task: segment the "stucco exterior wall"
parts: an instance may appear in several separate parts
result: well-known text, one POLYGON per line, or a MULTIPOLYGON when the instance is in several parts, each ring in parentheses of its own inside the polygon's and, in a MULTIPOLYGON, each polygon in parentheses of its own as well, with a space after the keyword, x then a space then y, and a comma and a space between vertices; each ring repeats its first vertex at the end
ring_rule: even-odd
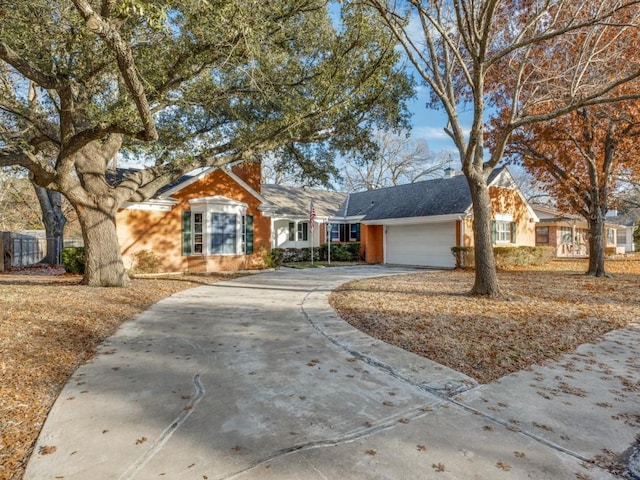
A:
MULTIPOLYGON (((127 209, 121 210, 117 215, 117 230, 126 269, 134 267, 133 255, 139 251, 152 250, 159 260, 161 272, 192 271, 198 272, 231 271, 259 266, 261 254, 270 250, 271 221, 259 211, 260 201, 222 170, 217 170, 172 195, 179 202, 168 212, 127 209), (190 210, 189 200, 206 197, 219 195, 248 204, 246 214, 253 215, 254 240, 253 245, 253 255, 194 255, 187 257, 182 255, 182 212, 190 210)), ((249 168, 248 173, 256 173, 249 168)))

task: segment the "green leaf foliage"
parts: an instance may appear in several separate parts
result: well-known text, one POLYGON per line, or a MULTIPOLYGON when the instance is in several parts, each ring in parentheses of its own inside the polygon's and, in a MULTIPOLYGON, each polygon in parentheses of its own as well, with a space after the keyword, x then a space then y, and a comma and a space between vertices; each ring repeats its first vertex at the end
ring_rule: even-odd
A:
MULTIPOLYGON (((87 2, 101 23, 79 11, 71 0, 6 0, 0 7, 0 76, 3 80, 0 92, 1 119, 0 148, 46 154, 55 160, 69 153, 71 142, 81 146, 115 134, 123 136, 121 153, 162 168, 161 173, 175 177, 194 167, 256 158, 274 151, 286 161, 300 166, 305 175, 325 184, 333 173, 333 156, 344 151, 373 148, 369 136, 374 129, 400 127, 407 124, 405 101, 412 93, 412 83, 400 69, 395 44, 372 13, 354 5, 340 7, 325 1, 179 0, 171 2, 138 0, 87 2), (145 129, 140 98, 144 99, 158 135, 157 141, 145 129), (128 71, 140 82, 133 87, 124 73, 128 71), (129 65, 118 53, 130 52, 129 65), (110 39, 117 37, 122 42, 115 48, 110 39)), ((138 195, 149 197, 152 187, 138 195)))

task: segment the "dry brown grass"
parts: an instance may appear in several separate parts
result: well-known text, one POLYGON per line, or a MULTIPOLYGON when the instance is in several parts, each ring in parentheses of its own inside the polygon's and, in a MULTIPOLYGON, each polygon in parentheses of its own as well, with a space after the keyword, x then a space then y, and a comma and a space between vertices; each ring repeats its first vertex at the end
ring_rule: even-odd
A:
POLYGON ((609 261, 606 268, 615 275, 608 278, 594 278, 583 275, 587 265, 585 261, 556 261, 542 268, 499 272, 499 279, 505 297, 495 300, 465 295, 473 283, 473 271, 432 272, 357 281, 345 285, 330 295, 330 302, 345 320, 372 336, 418 354, 465 373, 483 383, 492 381, 504 375, 558 356, 584 343, 593 342, 606 332, 638 321, 640 310, 640 257, 630 261, 609 261))
POLYGON ((21 478, 35 441, 50 408, 69 377, 78 366, 93 355, 98 344, 113 332, 124 320, 129 319, 159 300, 181 290, 195 286, 199 283, 210 283, 230 277, 179 277, 144 279, 134 279, 130 289, 108 288, 91 288, 80 285, 79 276, 41 276, 0 274, 0 369, 2 376, 0 387, 0 480, 16 480, 21 478))
MULTIPOLYGON (((482 381, 488 381, 575 348, 579 344, 594 340, 603 333, 638 318, 640 285, 640 261, 616 262, 608 265, 610 271, 617 274, 613 278, 595 279, 576 274, 585 270, 584 262, 554 262, 544 271, 504 272, 499 276, 507 297, 497 301, 464 296, 472 282, 472 272, 432 272, 374 280, 353 282, 331 296, 332 303, 349 321, 372 335, 460 370, 482 381)), ((18 276, 1 274, 0 279, 0 367, 2 374, 0 389, 0 480, 20 480, 40 429, 52 404, 68 378, 78 366, 92 356, 98 344, 122 323, 166 296, 201 283, 212 283, 230 277, 177 277, 134 280, 131 289, 89 288, 79 285, 79 276, 18 276)))

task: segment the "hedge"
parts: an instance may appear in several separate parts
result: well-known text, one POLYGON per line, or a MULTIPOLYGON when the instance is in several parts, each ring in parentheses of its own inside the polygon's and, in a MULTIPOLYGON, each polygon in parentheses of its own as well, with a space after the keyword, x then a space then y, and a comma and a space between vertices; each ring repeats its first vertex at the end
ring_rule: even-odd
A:
MULTIPOLYGON (((540 247, 521 246, 519 247, 493 247, 496 266, 502 268, 513 266, 519 266, 538 265, 547 263, 555 257, 555 250, 551 247, 540 247)), ((456 260, 456 268, 474 268, 475 262, 475 253, 473 247, 452 247, 451 250, 456 260)))
MULTIPOLYGON (((271 263, 275 266, 285 263, 308 262, 311 260, 310 248, 276 248, 271 250, 271 263)), ((331 244, 331 261, 360 261, 360 242, 351 242, 349 243, 331 244)), ((323 244, 313 248, 314 254, 314 261, 328 261, 328 244, 323 244)))
POLYGON ((70 247, 62 249, 62 262, 66 272, 76 274, 85 274, 85 268, 84 247, 70 247))

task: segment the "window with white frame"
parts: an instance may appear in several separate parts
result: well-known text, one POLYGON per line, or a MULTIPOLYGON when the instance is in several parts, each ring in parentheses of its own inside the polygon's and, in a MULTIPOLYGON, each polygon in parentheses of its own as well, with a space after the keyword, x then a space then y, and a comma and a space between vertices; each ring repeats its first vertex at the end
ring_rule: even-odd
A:
POLYGON ((496 243, 511 243, 512 239, 512 222, 499 220, 496 220, 495 225, 496 243))
POLYGON ((193 237, 192 250, 194 254, 202 254, 204 251, 204 232, 203 213, 193 213, 192 224, 193 237))
POLYGON ((612 228, 607 228, 607 243, 608 245, 612 245, 616 243, 616 230, 612 228))
POLYGON ((182 249, 183 255, 236 255, 253 253, 253 217, 246 214, 247 204, 220 196, 190 200, 191 210, 183 212, 182 227, 182 249))
POLYGON ((238 253, 237 230, 237 215, 225 213, 212 213, 211 218, 211 254, 217 255, 230 254, 234 254, 238 253))
POLYGON ((336 242, 340 240, 339 225, 340 224, 331 224, 330 239, 330 241, 334 242, 335 241, 336 242))
POLYGON ((298 222, 297 224, 294 222, 289 222, 289 233, 288 237, 289 241, 308 241, 308 222, 298 222))

